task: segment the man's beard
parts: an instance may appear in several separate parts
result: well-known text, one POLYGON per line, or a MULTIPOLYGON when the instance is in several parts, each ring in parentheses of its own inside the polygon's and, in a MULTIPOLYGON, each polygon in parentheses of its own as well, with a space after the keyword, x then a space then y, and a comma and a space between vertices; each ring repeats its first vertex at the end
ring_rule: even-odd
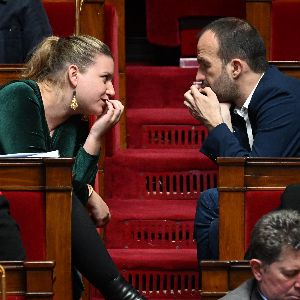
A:
POLYGON ((227 73, 225 68, 223 68, 221 74, 211 86, 210 85, 211 88, 217 96, 219 102, 227 102, 234 103, 239 99, 240 95, 237 85, 230 79, 227 73))

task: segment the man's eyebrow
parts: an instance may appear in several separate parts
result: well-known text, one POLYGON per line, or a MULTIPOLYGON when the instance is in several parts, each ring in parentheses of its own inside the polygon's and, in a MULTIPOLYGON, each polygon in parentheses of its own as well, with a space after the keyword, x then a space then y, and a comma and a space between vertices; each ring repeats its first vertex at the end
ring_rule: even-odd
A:
POLYGON ((197 57, 198 64, 199 64, 209 65, 210 64, 209 61, 208 62, 205 58, 201 57, 197 57))

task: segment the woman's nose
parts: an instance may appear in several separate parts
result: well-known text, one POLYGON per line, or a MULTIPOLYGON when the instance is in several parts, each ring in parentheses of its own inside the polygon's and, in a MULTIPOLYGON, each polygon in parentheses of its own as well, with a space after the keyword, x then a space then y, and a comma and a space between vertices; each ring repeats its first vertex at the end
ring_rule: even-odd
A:
POLYGON ((106 92, 110 97, 114 97, 115 95, 115 90, 113 85, 111 81, 107 83, 107 87, 106 92))

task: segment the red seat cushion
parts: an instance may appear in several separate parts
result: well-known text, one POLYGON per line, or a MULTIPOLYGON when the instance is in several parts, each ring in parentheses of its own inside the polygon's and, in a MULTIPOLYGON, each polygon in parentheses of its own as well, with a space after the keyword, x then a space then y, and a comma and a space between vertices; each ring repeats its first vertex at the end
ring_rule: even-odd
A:
POLYGON ((54 35, 59 36, 67 36, 71 35, 75 33, 75 23, 76 25, 75 16, 75 2, 72 0, 56 1, 44 0, 43 3, 54 35))
POLYGON ((203 23, 203 17, 207 20, 207 17, 219 17, 232 16, 244 18, 246 11, 245 0, 213 0, 209 1, 203 0, 187 0, 183 1, 165 0, 146 0, 146 21, 147 37, 150 43, 162 46, 171 47, 181 46, 181 56, 195 56, 196 52, 195 33, 201 29, 198 25, 192 28, 180 32, 181 21, 185 18, 195 18, 199 19, 198 22, 203 23))
POLYGON ((26 252, 26 256, 28 260, 41 260, 45 259, 46 240, 45 231, 46 228, 45 223, 45 207, 44 196, 43 192, 21 191, 13 192, 7 191, 3 193, 8 200, 10 204, 11 214, 19 226, 20 228, 22 239, 26 252))
POLYGON ((299 0, 272 0, 271 27, 271 39, 270 60, 300 60, 300 41, 295 31, 299 27, 300 4, 299 0))
POLYGON ((261 217, 279 206, 280 202, 280 197, 283 191, 249 191, 245 193, 245 250, 248 247, 250 239, 250 235, 253 228, 255 224, 261 217))

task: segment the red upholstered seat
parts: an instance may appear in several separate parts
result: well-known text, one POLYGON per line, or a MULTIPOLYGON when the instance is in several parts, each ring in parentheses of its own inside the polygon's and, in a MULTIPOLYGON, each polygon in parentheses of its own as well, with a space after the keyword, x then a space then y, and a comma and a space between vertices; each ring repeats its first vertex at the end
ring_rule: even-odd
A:
POLYGON ((280 197, 283 191, 247 191, 245 194, 245 250, 248 247, 250 239, 250 235, 253 228, 256 222, 264 215, 268 213, 272 210, 278 207, 280 202, 280 197))
POLYGON ((213 0, 209 1, 203 0, 187 0, 183 1, 179 0, 146 0, 147 36, 149 42, 161 46, 174 47, 182 45, 181 52, 182 56, 195 56, 195 46, 194 42, 196 38, 196 34, 201 28, 198 21, 194 23, 197 25, 191 29, 184 30, 180 33, 180 21, 186 18, 199 18, 204 17, 204 20, 200 21, 200 24, 206 25, 210 21, 207 17, 219 17, 228 16, 245 17, 245 1, 241 0, 213 0))
POLYGON ((53 34, 59 36, 67 36, 71 35, 75 33, 75 1, 73 0, 54 1, 48 0, 43 0, 43 4, 49 19, 50 24, 52 28, 53 34))
POLYGON ((43 201, 44 197, 44 192, 39 192, 25 191, 11 192, 2 192, 9 201, 11 210, 11 215, 16 221, 20 228, 21 232, 22 239, 26 252, 26 256, 28 260, 45 260, 45 255, 46 239, 45 234, 46 230, 45 229, 45 210, 44 206, 45 202, 43 201))
POLYGON ((296 60, 300 60, 300 40, 296 32, 299 26, 300 4, 299 0, 272 0, 271 23, 271 39, 270 60, 282 60, 280 61, 289 60, 287 61, 296 60))

